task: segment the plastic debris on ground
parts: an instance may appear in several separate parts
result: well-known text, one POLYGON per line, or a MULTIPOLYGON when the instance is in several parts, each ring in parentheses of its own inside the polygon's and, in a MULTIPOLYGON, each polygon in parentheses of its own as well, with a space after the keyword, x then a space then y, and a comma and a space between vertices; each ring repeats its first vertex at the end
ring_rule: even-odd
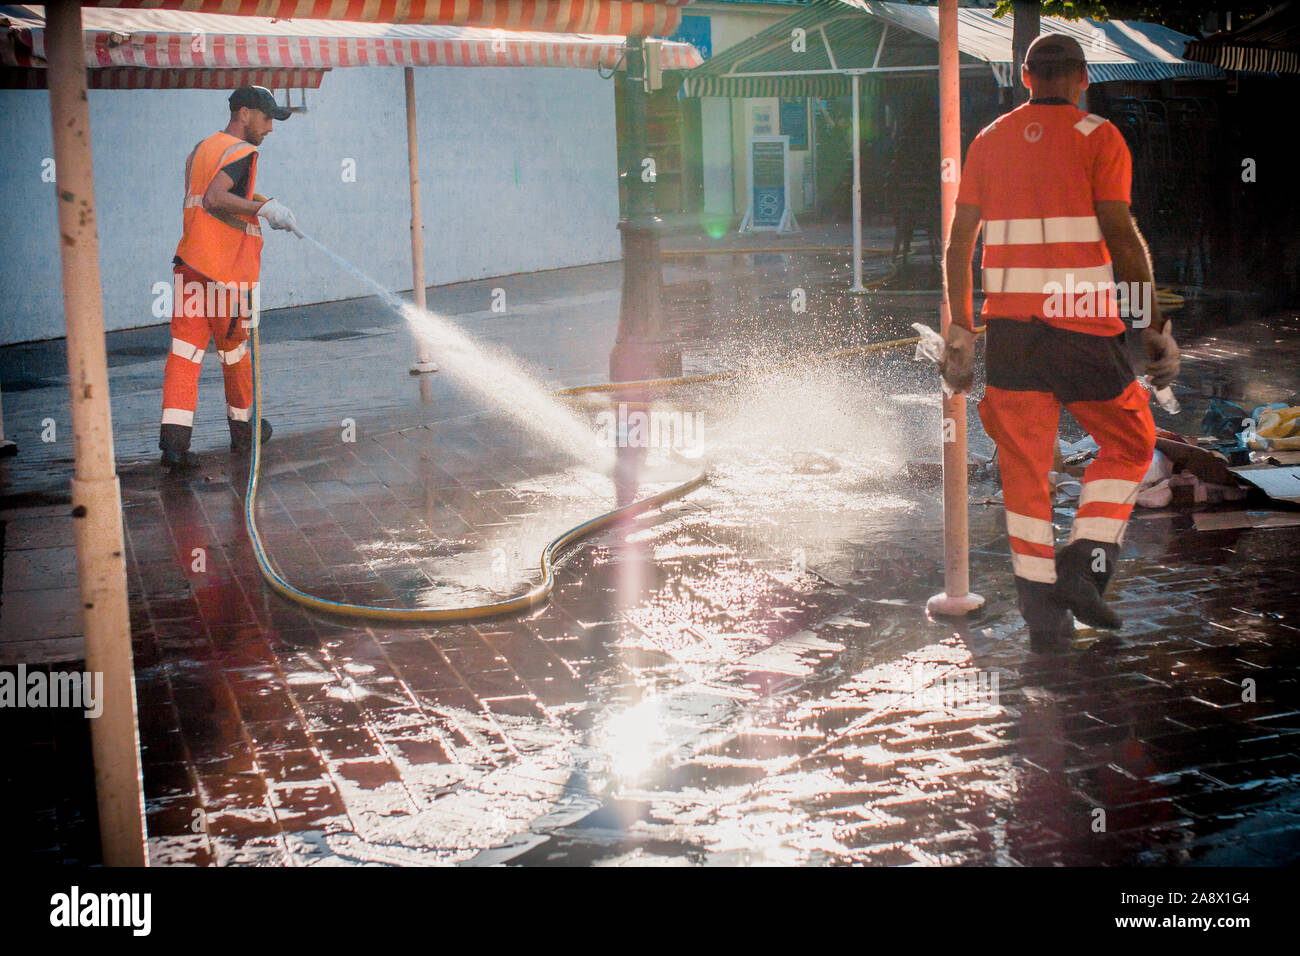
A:
MULTIPOLYGON (((918 361, 931 361, 937 368, 942 368, 946 354, 946 343, 940 334, 928 326, 921 323, 912 323, 912 328, 917 331, 920 340, 917 344, 914 359, 918 361)), ((942 391, 945 397, 951 397, 954 393, 946 381, 941 378, 942 391)))

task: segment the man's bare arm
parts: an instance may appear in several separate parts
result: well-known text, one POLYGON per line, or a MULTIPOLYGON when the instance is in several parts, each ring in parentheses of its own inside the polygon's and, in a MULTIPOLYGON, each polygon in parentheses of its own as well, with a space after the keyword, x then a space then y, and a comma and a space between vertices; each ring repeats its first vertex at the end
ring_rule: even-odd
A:
POLYGON ((1159 310, 1156 300, 1152 265, 1148 248, 1132 217, 1129 204, 1117 201, 1099 201, 1094 204, 1102 234, 1111 257, 1116 281, 1122 283, 1141 283, 1150 309, 1150 327, 1158 332, 1163 330, 1165 320, 1159 310))
POLYGON ((1143 296, 1150 311, 1149 316, 1137 316, 1150 321, 1141 328, 1142 343, 1147 355, 1146 373, 1156 388, 1165 387, 1175 378, 1180 367, 1180 354, 1170 326, 1160 312, 1156 299, 1152 268, 1148 249, 1133 220, 1128 203, 1109 201, 1095 203, 1098 220, 1113 262, 1116 281, 1145 283, 1143 296))
POLYGON ((944 261, 945 285, 951 320, 945 339, 945 357, 940 369, 942 376, 955 393, 969 392, 973 382, 973 364, 975 337, 973 327, 971 263, 981 216, 980 207, 957 203, 949 232, 949 238, 944 261))
POLYGON ((973 331, 972 284, 971 266, 976 239, 981 220, 981 207, 960 203, 956 204, 947 247, 945 251, 945 285, 952 323, 973 331))
POLYGON ((256 216, 264 203, 237 196, 232 191, 234 184, 233 179, 223 171, 219 171, 205 192, 203 199, 204 208, 209 211, 252 216, 256 216))

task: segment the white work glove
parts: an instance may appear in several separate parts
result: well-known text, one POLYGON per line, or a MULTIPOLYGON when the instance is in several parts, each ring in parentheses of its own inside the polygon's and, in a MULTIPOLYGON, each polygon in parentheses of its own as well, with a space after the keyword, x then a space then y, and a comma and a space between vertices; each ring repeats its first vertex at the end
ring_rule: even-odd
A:
POLYGON ((258 213, 261 217, 265 218, 270 226, 275 229, 292 231, 301 236, 293 213, 287 206, 275 199, 269 199, 260 209, 258 213))
POLYGON ((976 337, 974 333, 955 323, 951 323, 945 341, 944 361, 940 368, 941 376, 955 394, 968 393, 973 385, 973 362, 976 337))
POLYGON ((1142 330, 1141 339, 1147 358, 1145 371, 1152 386, 1158 389, 1169 385, 1177 375, 1180 367, 1180 352, 1172 334, 1172 322, 1166 322, 1162 331, 1157 332, 1152 325, 1142 330))

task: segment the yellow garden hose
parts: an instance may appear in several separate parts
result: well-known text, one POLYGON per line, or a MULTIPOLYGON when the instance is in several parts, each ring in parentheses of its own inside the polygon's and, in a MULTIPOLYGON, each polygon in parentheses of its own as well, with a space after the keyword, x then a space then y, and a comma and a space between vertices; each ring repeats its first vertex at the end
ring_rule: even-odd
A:
MULTIPOLYGON (((704 255, 750 255, 772 253, 806 253, 810 252, 829 253, 852 253, 853 246, 774 246, 770 247, 731 248, 717 247, 698 249, 665 249, 660 252, 661 257, 677 258, 704 255)), ((863 248, 863 255, 891 255, 893 251, 877 248, 863 248)))
MULTIPOLYGON (((501 601, 445 608, 402 608, 337 602, 310 594, 288 583, 275 566, 261 538, 256 519, 256 499, 260 477, 261 427, 261 386, 258 320, 255 316, 251 330, 254 400, 252 412, 253 438, 249 479, 245 501, 245 518, 258 568, 273 590, 300 605, 329 614, 370 620, 433 623, 468 621, 525 611, 547 600, 553 590, 555 561, 576 543, 619 522, 655 509, 683 496, 708 481, 707 469, 686 481, 651 496, 607 512, 563 532, 544 547, 540 558, 541 579, 523 594, 501 601)), ((678 378, 581 386, 558 391, 558 396, 682 385, 739 376, 744 370, 678 378)), ((816 359, 842 357, 904 346, 919 341, 916 337, 841 350, 763 367, 769 369, 816 359)))
POLYGON ((1169 288, 1159 288, 1156 293, 1157 303, 1162 312, 1171 312, 1183 308, 1184 304, 1184 298, 1169 288))
POLYGON ((644 391, 734 378, 757 371, 766 372, 823 359, 842 358, 860 354, 865 354, 918 343, 919 336, 853 347, 835 351, 800 357, 782 362, 768 364, 752 370, 744 369, 679 377, 577 386, 560 390, 554 393, 558 397, 595 393, 608 393, 631 389, 638 389, 644 391))
POLYGON ((252 419, 254 426, 249 481, 245 502, 245 518, 259 569, 272 588, 286 598, 311 609, 335 615, 373 620, 438 623, 472 620, 525 611, 546 600, 554 588, 554 561, 567 549, 577 542, 619 521, 644 513, 685 495, 707 481, 707 470, 662 492, 605 513, 566 531, 547 544, 540 555, 541 580, 522 595, 501 601, 447 608, 400 608, 331 601, 305 592, 288 583, 275 567, 261 539, 256 519, 256 498, 260 476, 261 416, 260 346, 256 319, 252 328, 254 396, 252 419))

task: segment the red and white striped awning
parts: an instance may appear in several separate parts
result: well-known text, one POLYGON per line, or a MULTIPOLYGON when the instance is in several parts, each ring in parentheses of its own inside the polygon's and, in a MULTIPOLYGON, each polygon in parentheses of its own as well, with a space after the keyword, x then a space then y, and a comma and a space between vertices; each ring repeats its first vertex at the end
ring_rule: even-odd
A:
MULTIPOLYGON (((318 87, 323 70, 360 66, 523 66, 580 68, 611 67, 618 62, 626 39, 621 36, 526 32, 475 27, 403 25, 313 19, 291 20, 167 10, 113 10, 87 8, 83 13, 86 54, 92 86, 114 88, 228 88, 254 82, 274 88, 290 86, 318 87)), ((43 8, 35 6, 0 7, 7 24, 0 35, 0 66, 32 70, 45 67, 43 8)), ((699 53, 687 43, 664 41, 663 68, 690 69, 703 63, 699 53)))
POLYGON ((531 32, 571 34, 667 36, 680 24, 681 8, 691 0, 84 0, 84 6, 138 10, 184 10, 200 13, 287 19, 295 18, 356 21, 387 24, 467 26, 531 32))

